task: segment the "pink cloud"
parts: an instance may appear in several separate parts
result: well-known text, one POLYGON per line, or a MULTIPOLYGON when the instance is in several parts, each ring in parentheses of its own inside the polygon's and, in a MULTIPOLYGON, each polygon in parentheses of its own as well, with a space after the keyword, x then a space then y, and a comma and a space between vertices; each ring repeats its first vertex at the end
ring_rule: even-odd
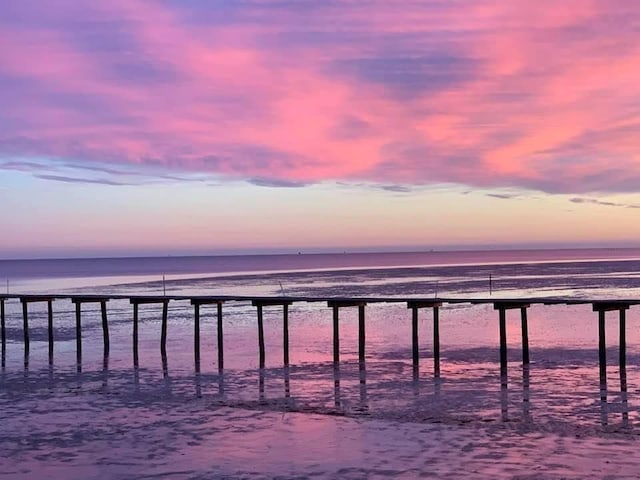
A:
POLYGON ((640 15, 625 2, 573 0, 565 2, 491 1, 414 2, 409 5, 383 1, 369 2, 366 7, 348 1, 305 5, 298 2, 230 2, 222 6, 184 2, 162 3, 124 0, 105 3, 61 2, 54 6, 25 2, 10 5, 0 21, 0 158, 6 161, 36 157, 87 165, 130 165, 142 171, 159 169, 253 180, 266 185, 297 185, 328 180, 416 185, 447 182, 486 187, 510 186, 556 192, 633 191, 640 178, 640 142, 635 134, 640 126, 640 49, 632 27, 640 15))

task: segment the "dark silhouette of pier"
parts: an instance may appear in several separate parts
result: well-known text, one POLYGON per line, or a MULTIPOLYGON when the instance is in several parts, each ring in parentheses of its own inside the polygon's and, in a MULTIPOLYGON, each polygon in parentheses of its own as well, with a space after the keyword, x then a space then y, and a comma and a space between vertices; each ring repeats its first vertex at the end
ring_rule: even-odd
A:
MULTIPOLYGON (((387 297, 351 298, 334 298, 271 296, 140 296, 118 295, 103 296, 93 295, 7 295, 0 295, 0 327, 3 367, 5 362, 6 342, 5 317, 5 302, 11 300, 18 301, 22 304, 24 358, 28 366, 30 341, 29 336, 29 305, 35 303, 45 303, 47 307, 49 363, 53 364, 54 346, 53 303, 58 300, 69 300, 75 305, 76 325, 76 347, 78 372, 82 363, 82 305, 100 303, 102 324, 104 358, 108 358, 110 345, 107 307, 109 300, 128 300, 133 308, 132 324, 133 358, 134 367, 138 368, 138 311, 140 305, 158 305, 162 307, 161 337, 159 346, 165 372, 167 364, 167 328, 168 306, 171 301, 189 301, 194 308, 194 357, 196 372, 200 372, 200 322, 203 306, 215 305, 217 309, 217 331, 218 369, 224 369, 223 305, 235 302, 250 302, 256 309, 257 316, 259 365, 261 369, 265 367, 266 352, 264 336, 263 309, 277 307, 282 309, 283 319, 283 366, 289 367, 289 307, 295 303, 325 303, 333 312, 333 361, 336 369, 340 364, 340 310, 344 308, 358 308, 358 359, 364 371, 366 358, 366 305, 376 303, 404 303, 411 312, 411 330, 412 360, 415 372, 420 364, 418 320, 420 310, 431 309, 433 322, 433 349, 434 377, 440 377, 440 307, 447 304, 491 304, 498 313, 499 331, 499 359, 502 384, 506 387, 507 375, 507 351, 506 316, 508 310, 520 310, 522 347, 522 366, 528 368, 530 361, 527 310, 532 305, 591 305, 598 318, 598 344, 600 383, 602 391, 606 391, 606 352, 605 321, 607 312, 619 312, 619 364, 622 378, 626 378, 626 313, 631 306, 640 305, 640 299, 613 300, 550 298, 499 299, 491 298, 432 298, 428 299, 387 297)), ((626 391, 626 380, 621 388, 626 391)))

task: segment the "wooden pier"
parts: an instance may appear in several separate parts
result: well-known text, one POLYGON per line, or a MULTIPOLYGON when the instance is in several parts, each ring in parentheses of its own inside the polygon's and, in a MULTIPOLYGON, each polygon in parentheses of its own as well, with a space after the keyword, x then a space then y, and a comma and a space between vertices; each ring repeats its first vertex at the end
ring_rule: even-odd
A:
POLYGON ((264 307, 281 307, 283 317, 283 363, 286 368, 290 363, 289 307, 296 303, 325 303, 333 312, 333 361, 336 368, 340 364, 340 308, 358 308, 358 359, 362 370, 366 361, 366 307, 370 304, 405 304, 411 313, 411 339, 412 363, 416 372, 420 361, 419 310, 432 309, 433 327, 432 346, 435 378, 440 377, 440 310, 443 306, 459 304, 490 304, 498 313, 499 343, 499 361, 501 378, 506 382, 508 361, 507 348, 506 318, 508 310, 520 310, 522 345, 522 363, 526 368, 530 363, 530 358, 527 309, 533 305, 591 305, 593 311, 598 314, 598 336, 599 368, 601 384, 606 384, 606 351, 605 316, 607 312, 617 311, 619 315, 619 363, 621 371, 626 370, 626 312, 631 306, 640 305, 640 299, 606 300, 592 299, 540 298, 502 299, 488 298, 402 298, 396 297, 332 298, 274 296, 270 297, 240 296, 139 296, 113 295, 107 296, 88 295, 0 295, 0 329, 3 367, 7 348, 6 329, 6 301, 20 301, 22 308, 25 366, 28 362, 30 342, 29 333, 29 304, 46 302, 49 352, 49 362, 53 364, 54 346, 53 301, 66 300, 75 305, 76 331, 76 353, 79 371, 82 360, 82 326, 81 317, 83 304, 100 304, 105 359, 109 356, 110 344, 107 305, 110 300, 128 300, 133 307, 132 326, 133 364, 137 368, 139 364, 138 343, 139 305, 161 305, 160 353, 166 370, 168 309, 171 301, 188 301, 194 308, 194 358, 197 372, 200 368, 201 349, 200 342, 200 328, 201 310, 203 306, 215 305, 217 309, 217 344, 218 366, 221 371, 224 367, 223 305, 236 302, 249 303, 257 309, 258 351, 258 362, 261 369, 265 367, 266 355, 264 332, 264 307))

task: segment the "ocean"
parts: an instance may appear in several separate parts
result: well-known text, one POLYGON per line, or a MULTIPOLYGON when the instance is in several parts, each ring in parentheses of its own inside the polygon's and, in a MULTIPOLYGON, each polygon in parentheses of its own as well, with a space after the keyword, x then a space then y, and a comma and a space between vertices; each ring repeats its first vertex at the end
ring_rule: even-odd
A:
MULTIPOLYGON (((166 366, 162 364, 159 345, 161 306, 148 304, 140 308, 140 366, 132 368, 132 307, 126 299, 108 302, 111 351, 107 361, 102 354, 101 316, 97 306, 83 306, 83 359, 78 369, 75 352, 75 307, 67 299, 54 301, 55 352, 53 365, 48 362, 46 304, 30 304, 31 352, 25 365, 21 304, 15 300, 6 301, 8 343, 2 364, 0 398, 0 459, 10 478, 26 478, 46 466, 70 478, 132 478, 144 474, 177 478, 305 476, 362 478, 373 470, 382 476, 413 478, 428 471, 442 477, 456 468, 490 478, 511 478, 514 468, 542 468, 540 477, 589 478, 587 468, 599 468, 617 478, 636 474, 621 461, 614 472, 592 458, 603 451, 619 455, 612 442, 634 442, 638 435, 640 371, 640 306, 627 311, 627 370, 618 369, 618 312, 608 312, 606 327, 609 368, 604 390, 598 378, 598 321, 590 305, 533 305, 528 312, 531 366, 522 366, 519 312, 507 313, 508 389, 500 384, 497 313, 492 305, 444 304, 440 312, 441 376, 434 377, 431 310, 420 311, 420 365, 416 372, 411 361, 411 313, 403 303, 368 304, 365 369, 358 362, 358 309, 345 307, 340 314, 341 368, 332 364, 332 312, 325 302, 294 302, 289 311, 291 367, 283 368, 282 307, 265 307, 266 369, 259 369, 256 308, 246 301, 223 304, 225 369, 218 371, 215 306, 201 309, 201 363, 196 370, 194 359, 194 310, 188 301, 170 301, 166 366), (430 465, 415 463, 426 451, 440 452, 430 465), (356 449, 356 459, 339 455, 340 448, 356 449), (571 440, 579 453, 561 454, 571 440)), ((135 295, 238 295, 327 297, 506 298, 640 299, 640 249, 577 249, 399 253, 327 254, 0 261, 0 280, 8 280, 9 293, 135 295)))

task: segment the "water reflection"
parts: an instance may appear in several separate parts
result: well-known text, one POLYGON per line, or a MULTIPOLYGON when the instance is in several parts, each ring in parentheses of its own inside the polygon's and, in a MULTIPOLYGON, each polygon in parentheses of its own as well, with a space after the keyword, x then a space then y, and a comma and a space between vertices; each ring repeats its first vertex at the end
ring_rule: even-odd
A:
MULTIPOLYGON (((533 421, 531 410, 530 377, 530 364, 522 364, 522 421, 526 423, 532 423, 533 421)), ((504 423, 512 420, 509 416, 509 386, 507 380, 504 375, 501 375, 500 382, 500 409, 501 419, 504 423)))
POLYGON ((168 359, 166 353, 163 353, 161 356, 162 363, 163 377, 164 379, 168 378, 168 359))
POLYGON ((291 397, 290 388, 290 368, 289 366, 285 366, 283 370, 284 377, 285 397, 288 401, 291 397))
POLYGON ((531 410, 530 393, 530 364, 523 364, 523 374, 522 379, 523 393, 522 391, 523 399, 523 417, 524 421, 528 423, 532 422, 531 410))
POLYGON ((103 389, 107 389, 108 385, 109 371, 109 357, 106 353, 103 357, 102 374, 102 385, 103 389))
POLYGON ((367 387, 366 366, 364 362, 360 362, 359 369, 359 398, 360 402, 359 404, 361 412, 369 412, 369 407, 367 395, 367 387))
POLYGON ((260 367, 259 372, 259 399, 260 403, 264 403, 265 401, 265 369, 260 367))
POLYGON ((340 376, 340 368, 339 364, 334 364, 333 368, 334 390, 334 404, 336 409, 341 409, 341 399, 340 376))
POLYGON ((218 393, 220 397, 224 397, 225 395, 225 374, 223 369, 219 369, 218 376, 218 393))
POLYGON ((626 365, 619 369, 620 389, 620 394, 619 403, 608 402, 608 397, 611 392, 610 392, 605 381, 600 383, 600 421, 602 426, 606 427, 610 425, 610 414, 613 412, 619 412, 621 417, 621 424, 622 428, 626 429, 630 427, 628 394, 627 389, 627 378, 626 365))

